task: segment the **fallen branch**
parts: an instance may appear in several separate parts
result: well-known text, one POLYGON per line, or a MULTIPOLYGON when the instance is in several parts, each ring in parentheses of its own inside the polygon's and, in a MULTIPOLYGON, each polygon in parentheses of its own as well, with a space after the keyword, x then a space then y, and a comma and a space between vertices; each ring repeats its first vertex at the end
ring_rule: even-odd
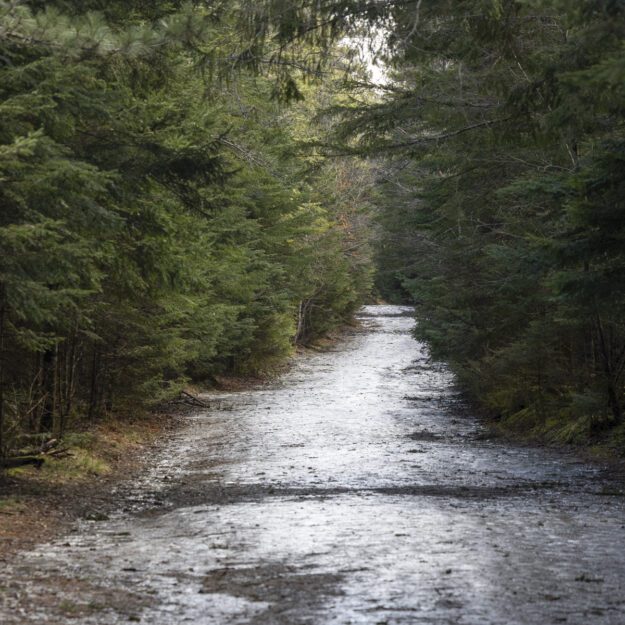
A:
POLYGON ((39 469, 44 464, 45 460, 42 458, 34 456, 20 456, 22 457, 7 458, 0 461, 0 467, 6 469, 15 468, 32 465, 39 469))
POLYGON ((54 438, 43 443, 41 447, 40 453, 49 455, 51 454, 53 449, 58 445, 60 441, 58 439, 54 438))
POLYGON ((57 449, 53 449, 44 453, 45 456, 55 458, 57 459, 72 456, 68 448, 61 448, 57 449))
POLYGON ((177 402, 205 408, 211 408, 210 404, 189 393, 185 391, 181 391, 180 396, 177 402))

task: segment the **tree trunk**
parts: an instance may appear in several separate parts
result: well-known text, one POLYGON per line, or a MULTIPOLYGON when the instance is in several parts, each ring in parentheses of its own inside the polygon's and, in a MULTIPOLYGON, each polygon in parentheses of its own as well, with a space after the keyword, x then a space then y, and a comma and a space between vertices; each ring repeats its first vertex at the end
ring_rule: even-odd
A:
POLYGON ((5 444, 4 437, 4 356, 5 330, 6 300, 5 293, 5 287, 3 283, 0 283, 0 457, 4 456, 4 448, 5 444))
POLYGON ((77 363, 77 332, 78 324, 74 323, 71 335, 69 339, 66 343, 65 357, 64 390, 64 395, 61 408, 63 420, 61 426, 61 436, 63 436, 66 425, 66 421, 71 412, 75 390, 75 382, 77 363))
POLYGON ((98 358, 98 350, 96 344, 93 347, 93 353, 91 371, 91 377, 90 394, 88 416, 88 420, 93 421, 96 416, 98 399, 97 396, 98 358))
POLYGON ((304 324, 304 300, 301 300, 299 304, 298 311, 298 317, 296 333, 293 340, 294 345, 298 344, 303 332, 304 324))
POLYGON ((41 432, 51 432, 55 424, 55 406, 56 384, 56 359, 55 357, 56 349, 47 349, 43 355, 43 372, 42 381, 43 391, 45 398, 43 412, 40 425, 41 432))
POLYGON ((595 315, 600 349, 600 355, 607 388, 608 404, 615 422, 619 425, 623 420, 623 413, 619 395, 619 381, 621 377, 621 371, 619 371, 621 363, 615 362, 614 355, 614 339, 612 331, 607 333, 600 315, 597 311, 595 315))
POLYGON ((53 383, 53 397, 52 401, 53 411, 53 426, 52 430, 53 434, 53 438, 60 438, 62 435, 64 418, 63 415, 63 406, 61 386, 61 360, 59 346, 58 343, 55 348, 55 359, 53 383))
POLYGON ((610 380, 608 383, 608 400, 614 421, 618 424, 622 423, 623 419, 623 413, 621 404, 618 396, 618 392, 614 384, 610 380))

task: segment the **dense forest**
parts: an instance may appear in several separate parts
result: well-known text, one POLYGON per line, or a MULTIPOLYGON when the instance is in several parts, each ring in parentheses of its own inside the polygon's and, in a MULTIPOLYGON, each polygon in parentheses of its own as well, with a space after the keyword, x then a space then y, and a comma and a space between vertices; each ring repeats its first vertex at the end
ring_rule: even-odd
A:
POLYGON ((111 412, 121 414, 175 397, 189 380, 209 381, 217 374, 255 375, 270 370, 290 354, 294 345, 309 342, 352 316, 371 286, 367 220, 359 181, 366 165, 326 162, 300 146, 315 142, 319 131, 309 121, 332 96, 323 80, 303 88, 291 107, 284 106, 288 86, 275 70, 264 75, 227 60, 242 38, 231 13, 169 2, 125 2, 91 3, 97 11, 85 13, 85 2, 0 3, 0 416, 1 448, 5 454, 27 437, 50 431, 56 437, 78 419, 93 421, 111 412))
POLYGON ((207 381, 222 373, 255 374, 272 369, 300 345, 347 321, 370 294, 416 305, 419 336, 431 346, 432 355, 450 363, 464 391, 487 412, 524 432, 537 431, 571 442, 623 423, 625 380, 625 3, 618 0, 281 0, 220 2, 0 1, 0 449, 7 455, 29 434, 62 433, 69 424, 156 404, 176 395, 190 380, 207 381), (375 81, 366 67, 374 58, 384 70, 375 81))
POLYGON ((401 50, 380 104, 344 116, 345 131, 358 136, 359 148, 387 154, 381 216, 385 228, 380 253, 380 289, 389 296, 400 291, 417 304, 420 337, 430 344, 433 355, 449 361, 468 395, 507 428, 566 442, 587 441, 589 436, 607 430, 623 451, 623 421, 625 377, 625 2, 605 0, 549 1, 502 1, 418 2, 414 26, 396 34, 401 50))

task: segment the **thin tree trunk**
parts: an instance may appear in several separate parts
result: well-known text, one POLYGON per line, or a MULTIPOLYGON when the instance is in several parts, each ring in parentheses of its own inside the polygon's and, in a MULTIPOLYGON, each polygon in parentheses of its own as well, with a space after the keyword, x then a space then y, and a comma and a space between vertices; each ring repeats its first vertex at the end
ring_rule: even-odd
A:
POLYGON ((55 438, 60 438, 62 435, 64 418, 63 417, 63 406, 61 386, 61 360, 59 351, 59 345, 57 344, 55 348, 54 379, 53 377, 53 396, 52 400, 53 414, 53 434, 55 438))
POLYGON ((5 322, 6 308, 5 285, 0 282, 0 458, 4 455, 4 448, 5 444, 4 437, 4 360, 5 336, 5 322))
POLYGON ((622 423, 623 419, 623 413, 621 404, 618 395, 617 389, 610 379, 608 383, 608 400, 611 411, 614 419, 617 424, 622 423))
POLYGON ((64 413, 68 417, 71 411, 75 391, 75 377, 77 365, 77 358, 76 354, 77 350, 77 330, 78 324, 75 323, 71 334, 68 353, 66 363, 66 381, 64 413))
POLYGON ((96 345, 94 345, 93 350, 91 373, 91 384, 88 417, 91 422, 95 419, 97 406, 97 385, 98 363, 98 350, 96 345))
POLYGON ((57 379, 56 372, 56 355, 58 347, 46 350, 43 355, 43 380, 42 378, 43 391, 45 398, 43 412, 41 420, 41 432, 52 432, 55 426, 56 388, 56 383, 57 379))
POLYGON ((301 300, 299 304, 298 311, 298 317, 296 333, 293 341, 294 345, 298 344, 303 331, 304 319, 304 300, 301 300))
POLYGON ((606 335, 602 320, 598 312, 595 313, 599 342, 601 359, 606 380, 608 400, 608 404, 615 422, 619 425, 623 420, 623 413, 618 391, 618 384, 619 376, 615 370, 614 366, 612 348, 612 343, 606 335))

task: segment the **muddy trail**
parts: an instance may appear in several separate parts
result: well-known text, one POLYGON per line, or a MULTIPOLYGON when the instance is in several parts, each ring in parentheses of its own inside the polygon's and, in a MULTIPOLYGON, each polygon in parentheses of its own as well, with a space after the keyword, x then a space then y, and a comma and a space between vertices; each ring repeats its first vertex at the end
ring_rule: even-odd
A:
POLYGON ((65 538, 19 556, 0 576, 0 620, 3 624, 72 623, 101 625, 134 622, 161 624, 391 625, 400 624, 625 624, 625 502, 622 485, 611 483, 600 467, 586 465, 571 455, 486 440, 478 422, 461 409, 448 371, 430 362, 423 347, 412 338, 410 310, 378 305, 362 311, 365 328, 331 351, 304 357, 279 382, 255 390, 206 396, 215 408, 192 416, 141 481, 119 488, 120 511, 108 518, 93 515, 65 538))

